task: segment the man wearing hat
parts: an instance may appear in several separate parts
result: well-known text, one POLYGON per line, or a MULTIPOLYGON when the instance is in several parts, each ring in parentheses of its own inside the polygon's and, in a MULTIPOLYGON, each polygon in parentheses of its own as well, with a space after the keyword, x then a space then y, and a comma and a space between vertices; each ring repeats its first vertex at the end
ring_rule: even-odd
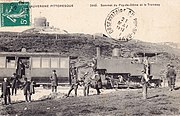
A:
POLYGON ((91 77, 93 76, 93 69, 92 68, 88 68, 90 69, 84 74, 83 79, 84 80, 83 83, 84 87, 83 92, 84 92, 84 96, 88 96, 89 94, 89 89, 92 81, 91 77))
POLYGON ((31 85, 30 87, 31 83, 30 80, 28 80, 25 76, 24 81, 25 81, 23 85, 22 84, 22 89, 23 89, 26 102, 31 102, 31 96, 32 94, 31 89, 31 85))
POLYGON ((168 81, 168 85, 170 89, 170 91, 174 90, 176 77, 176 72, 173 65, 172 64, 168 64, 168 70, 166 76, 168 81))
POLYGON ((73 67, 71 70, 70 74, 71 76, 72 81, 71 82, 71 86, 69 91, 68 92, 67 96, 68 98, 70 94, 73 89, 74 89, 75 93, 75 96, 77 96, 77 91, 79 83, 78 78, 77 71, 78 71, 77 67, 73 67))
POLYGON ((58 80, 56 72, 56 70, 53 70, 53 73, 50 78, 51 82, 52 92, 57 92, 58 80))
POLYGON ((101 93, 100 90, 102 86, 101 78, 98 72, 99 71, 95 71, 95 73, 92 78, 92 82, 94 86, 95 90, 96 88, 97 94, 98 95, 101 93))
POLYGON ((6 79, 8 78, 4 78, 4 82, 3 80, 1 87, 2 95, 4 99, 4 104, 6 105, 11 104, 10 91, 10 82, 6 79))
POLYGON ((18 84, 18 79, 16 73, 13 73, 12 78, 11 76, 12 84, 12 95, 15 94, 16 96, 18 84))

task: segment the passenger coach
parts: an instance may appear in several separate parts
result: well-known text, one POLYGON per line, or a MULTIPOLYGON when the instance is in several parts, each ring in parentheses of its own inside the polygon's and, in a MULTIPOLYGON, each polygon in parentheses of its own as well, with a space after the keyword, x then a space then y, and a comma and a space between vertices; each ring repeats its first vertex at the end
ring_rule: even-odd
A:
POLYGON ((52 73, 52 70, 56 70, 56 72, 58 76, 59 83, 65 83, 69 84, 70 81, 69 74, 70 57, 64 56, 62 56, 58 53, 31 53, 24 51, 26 52, 0 52, 0 79, 1 83, 3 79, 5 77, 11 77, 13 73, 16 73, 21 79, 24 74, 27 78, 34 80, 37 83, 46 84, 50 83, 50 82, 49 78, 52 73))

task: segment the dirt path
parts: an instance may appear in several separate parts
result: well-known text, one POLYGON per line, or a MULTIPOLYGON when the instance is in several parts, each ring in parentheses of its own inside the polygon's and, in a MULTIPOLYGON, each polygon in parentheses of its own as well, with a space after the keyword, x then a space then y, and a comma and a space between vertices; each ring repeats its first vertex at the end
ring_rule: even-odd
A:
MULTIPOLYGON (((45 89, 42 87, 36 87, 35 90, 35 94, 32 95, 32 101, 34 101, 38 100, 44 96, 46 96, 52 93, 51 90, 52 89, 45 89)), ((23 90, 18 90, 17 93, 17 95, 11 96, 11 101, 14 103, 22 101, 24 101, 25 97, 24 98, 23 90)), ((60 86, 59 85, 58 90, 57 92, 63 94, 61 95, 66 95, 68 92, 70 87, 68 86, 60 86)), ((103 90, 103 89, 101 90, 102 94, 106 94, 117 90, 114 89, 111 89, 103 90)), ((83 87, 79 87, 78 90, 78 96, 83 96, 83 87)), ((96 94, 96 93, 95 89, 90 88, 90 95, 96 94)), ((72 91, 70 95, 70 96, 74 96, 74 91, 72 91)), ((124 91, 123 89, 122 91, 124 91)))
POLYGON ((16 103, 9 106, 3 107, 3 109, 1 109, 1 115, 3 114, 7 114, 12 115, 16 114, 19 116, 25 116, 27 115, 32 116, 36 115, 41 116, 50 116, 48 115, 55 116, 85 116, 83 115, 90 116, 122 116, 126 115, 130 116, 133 115, 137 116, 142 115, 150 116, 155 115, 180 115, 180 90, 178 87, 176 91, 168 91, 168 88, 164 88, 150 89, 148 91, 148 99, 143 101, 142 96, 141 89, 137 90, 137 89, 124 90, 120 89, 116 90, 102 90, 103 95, 93 95, 93 89, 91 95, 85 97, 80 94, 82 90, 80 87, 79 92, 80 97, 59 98, 41 101, 36 101, 29 103, 22 102, 20 103, 16 103))

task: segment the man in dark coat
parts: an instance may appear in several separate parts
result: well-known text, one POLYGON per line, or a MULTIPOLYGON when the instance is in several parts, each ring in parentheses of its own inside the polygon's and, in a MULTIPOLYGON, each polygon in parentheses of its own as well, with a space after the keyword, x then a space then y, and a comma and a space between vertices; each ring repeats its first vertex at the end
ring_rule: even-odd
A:
POLYGON ((26 76, 24 79, 25 81, 23 85, 23 88, 26 102, 31 102, 31 97, 32 93, 31 89, 32 90, 31 86, 31 82, 27 80, 26 76))
POLYGON ((53 73, 51 77, 50 78, 51 82, 52 92, 55 92, 53 91, 57 92, 58 80, 56 72, 56 70, 53 70, 53 73))
POLYGON ((98 95, 101 93, 100 90, 102 86, 101 78, 99 74, 98 75, 98 71, 95 71, 95 73, 92 79, 93 79, 94 83, 94 86, 97 92, 97 96, 98 95))
POLYGON ((22 76, 25 75, 25 66, 23 62, 21 61, 23 60, 19 60, 19 62, 17 66, 17 75, 21 77, 20 78, 24 77, 22 76))
POLYGON ((83 93, 84 91, 84 96, 88 96, 89 94, 89 89, 92 82, 91 76, 92 78, 93 74, 93 68, 89 68, 87 72, 85 73, 83 77, 84 83, 83 82, 84 88, 83 93))
POLYGON ((176 72, 173 65, 169 64, 168 66, 168 70, 166 76, 168 81, 168 85, 170 89, 170 91, 174 90, 176 77, 176 72))
POLYGON ((15 93, 16 96, 18 85, 18 79, 16 73, 13 73, 12 78, 11 76, 12 83, 12 87, 11 85, 12 89, 12 95, 15 93))
POLYGON ((68 98, 70 94, 73 89, 74 89, 75 93, 75 96, 77 96, 77 91, 79 83, 78 79, 77 72, 78 69, 76 67, 72 68, 72 69, 70 73, 72 81, 70 90, 69 91, 67 95, 68 98))
POLYGON ((10 91, 10 82, 6 79, 8 78, 4 78, 4 82, 3 80, 1 90, 2 91, 2 95, 4 99, 4 104, 6 105, 11 104, 10 91))

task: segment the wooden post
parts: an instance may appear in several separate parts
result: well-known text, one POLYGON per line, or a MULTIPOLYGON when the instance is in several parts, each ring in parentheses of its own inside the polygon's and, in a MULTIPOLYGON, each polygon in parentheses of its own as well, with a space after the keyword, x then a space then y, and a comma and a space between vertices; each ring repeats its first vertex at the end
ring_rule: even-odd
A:
POLYGON ((142 87, 143 91, 142 89, 143 96, 143 99, 147 99, 147 85, 146 81, 143 85, 143 89, 142 87))
POLYGON ((142 71, 143 74, 142 77, 143 80, 141 81, 143 82, 142 85, 142 89, 143 99, 147 99, 147 90, 148 84, 149 78, 148 80, 149 77, 146 71, 142 71))
POLYGON ((130 87, 130 79, 128 74, 128 81, 127 79, 128 83, 127 82, 128 86, 127 89, 131 88, 130 87))
POLYGON ((163 87, 165 87, 165 81, 166 81, 165 77, 163 77, 163 87))

